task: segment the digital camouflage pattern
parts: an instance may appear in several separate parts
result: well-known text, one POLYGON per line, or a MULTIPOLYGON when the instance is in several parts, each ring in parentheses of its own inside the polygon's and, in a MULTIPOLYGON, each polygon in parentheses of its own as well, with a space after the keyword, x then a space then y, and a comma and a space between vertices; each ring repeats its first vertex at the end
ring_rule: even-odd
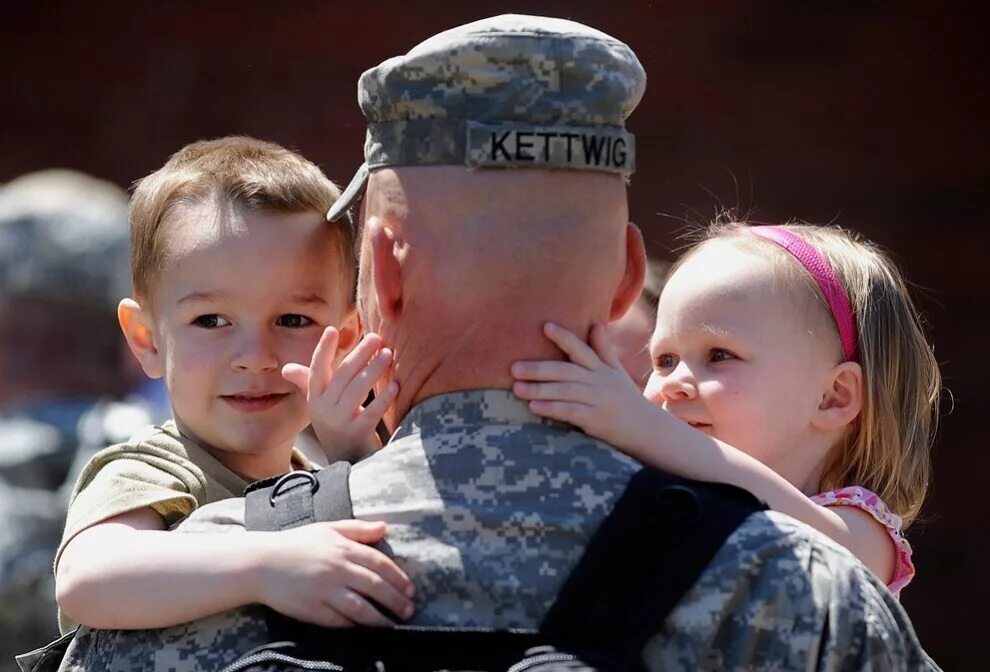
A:
POLYGON ((267 641, 264 617, 259 608, 251 607, 228 612, 180 626, 154 630, 90 630, 84 626, 79 629, 58 669, 67 671, 110 672, 137 672, 141 671, 176 672, 182 671, 197 672, 216 671, 233 662, 242 654, 254 647, 251 643, 267 641))
POLYGON ((386 448, 351 469, 351 494, 356 517, 389 522, 388 544, 395 558, 417 583, 416 611, 411 624, 506 628, 537 627, 595 531, 639 467, 635 461, 570 426, 537 417, 509 391, 491 390, 446 394, 427 399, 408 412, 386 448))
POLYGON ((696 583, 672 611, 660 633, 648 643, 644 656, 651 669, 728 671, 783 670, 938 670, 922 649, 907 614, 885 585, 847 550, 814 529, 780 513, 769 511, 752 515, 727 540, 696 583))
MULTIPOLYGON (((477 390, 439 395, 412 408, 388 445, 374 456, 354 466, 350 477, 355 516, 389 523, 388 549, 418 586, 413 624, 536 628, 594 532, 638 466, 612 448, 568 426, 534 416, 507 390, 477 390)), ((651 670, 865 670, 925 669, 929 664, 902 609, 881 584, 851 554, 809 527, 775 512, 754 513, 728 540, 643 653, 651 670)), ((182 626, 155 631, 84 632, 73 644, 62 670, 174 671, 213 669, 266 642, 261 612, 250 607, 182 626)), ((243 500, 228 500, 200 508, 177 530, 181 532, 243 532, 243 500)))
POLYGON ((328 219, 337 220, 363 191, 369 171, 386 166, 452 164, 473 167, 547 167, 603 171, 629 175, 634 171, 634 138, 624 130, 625 121, 642 98, 646 82, 645 71, 632 50, 619 40, 587 26, 567 20, 535 16, 503 15, 463 25, 433 36, 404 55, 391 58, 364 73, 358 83, 358 101, 368 122, 364 165, 328 214, 328 219), (490 129, 487 133, 478 133, 479 124, 490 129))

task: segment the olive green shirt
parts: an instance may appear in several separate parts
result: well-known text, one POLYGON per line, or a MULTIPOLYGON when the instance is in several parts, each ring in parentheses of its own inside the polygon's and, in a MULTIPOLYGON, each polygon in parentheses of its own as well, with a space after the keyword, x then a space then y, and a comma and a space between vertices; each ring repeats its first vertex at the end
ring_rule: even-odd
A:
MULTIPOLYGON (((169 529, 183 520, 193 511, 202 505, 242 495, 250 481, 228 468, 205 448, 179 432, 174 421, 170 420, 159 426, 149 426, 124 443, 109 447, 97 453, 84 467, 76 483, 70 499, 64 533, 55 557, 56 569, 62 552, 70 540, 84 530, 115 516, 149 507, 161 515, 169 529)), ((292 458, 293 466, 308 469, 314 466, 295 449, 292 458)), ((60 613, 58 619, 63 634, 77 625, 60 613)))

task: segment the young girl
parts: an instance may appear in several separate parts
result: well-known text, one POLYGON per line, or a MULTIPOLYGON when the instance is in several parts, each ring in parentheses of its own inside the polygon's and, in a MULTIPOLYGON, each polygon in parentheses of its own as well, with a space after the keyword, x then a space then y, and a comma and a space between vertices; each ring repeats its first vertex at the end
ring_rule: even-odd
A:
POLYGON ((840 229, 802 225, 758 226, 718 224, 677 262, 659 300, 657 327, 650 344, 654 370, 643 396, 622 368, 599 324, 592 327, 589 345, 563 327, 547 323, 545 333, 572 361, 516 362, 514 391, 537 414, 573 424, 644 462, 691 479, 732 483, 753 492, 772 507, 817 528, 851 550, 897 594, 914 576, 910 547, 901 532, 917 515, 930 479, 929 449, 940 386, 939 370, 900 272, 879 249, 840 229))

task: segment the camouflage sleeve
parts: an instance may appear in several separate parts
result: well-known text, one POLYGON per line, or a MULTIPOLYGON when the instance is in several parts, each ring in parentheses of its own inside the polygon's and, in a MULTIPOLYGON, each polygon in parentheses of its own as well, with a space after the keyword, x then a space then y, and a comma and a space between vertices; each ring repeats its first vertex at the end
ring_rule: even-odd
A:
POLYGON ((221 669, 252 649, 269 642, 263 614, 257 606, 227 612, 175 627, 151 630, 91 630, 82 626, 73 640, 59 668, 59 672, 198 672, 221 669))
MULTIPOLYGON (((195 672, 221 669, 245 653, 269 641, 263 610, 257 607, 246 607, 169 628, 142 630, 91 630, 83 626, 72 642, 59 670, 63 672, 195 672)), ((197 510, 175 529, 175 533, 243 533, 243 499, 236 498, 205 505, 197 510)))
POLYGON ((725 543, 694 586, 671 613, 661 632, 650 641, 643 655, 651 670, 689 669, 708 670, 906 670, 938 669, 923 651, 905 611, 879 580, 845 549, 813 529, 775 511, 752 515, 725 543))

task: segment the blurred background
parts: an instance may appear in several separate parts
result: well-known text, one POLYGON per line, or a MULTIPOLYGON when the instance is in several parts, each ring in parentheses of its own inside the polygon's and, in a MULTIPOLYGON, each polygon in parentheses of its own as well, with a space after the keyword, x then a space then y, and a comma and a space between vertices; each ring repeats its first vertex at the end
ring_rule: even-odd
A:
POLYGON ((630 43, 649 73, 647 94, 628 124, 638 141, 637 169, 630 190, 633 219, 643 228, 652 256, 674 258, 686 222, 704 222, 722 208, 737 207, 768 223, 796 218, 854 228, 892 251, 912 281, 949 389, 934 451, 935 481, 921 521, 908 530, 919 572, 902 599, 928 652, 946 669, 973 668, 982 657, 980 614, 989 595, 980 559, 990 554, 982 491, 990 462, 985 436, 990 366, 980 352, 987 321, 988 163, 990 91, 983 24, 949 3, 859 2, 804 3, 727 0, 718 3, 632 2, 403 2, 105 2, 19 3, 6 7, 0 33, 0 205, 0 427, 0 670, 10 669, 8 655, 38 646, 56 635, 50 565, 75 459, 167 410, 157 389, 144 384, 117 339, 113 307, 127 286, 122 189, 162 165, 170 154, 189 141, 238 133, 272 140, 299 150, 342 184, 361 162, 364 121, 356 104, 356 80, 362 71, 447 27, 506 11, 555 15, 587 23, 630 43), (16 181, 23 174, 52 168, 74 168, 111 183, 85 183, 80 176, 57 172, 16 181), (26 212, 42 202, 43 234, 27 234, 26 212))

